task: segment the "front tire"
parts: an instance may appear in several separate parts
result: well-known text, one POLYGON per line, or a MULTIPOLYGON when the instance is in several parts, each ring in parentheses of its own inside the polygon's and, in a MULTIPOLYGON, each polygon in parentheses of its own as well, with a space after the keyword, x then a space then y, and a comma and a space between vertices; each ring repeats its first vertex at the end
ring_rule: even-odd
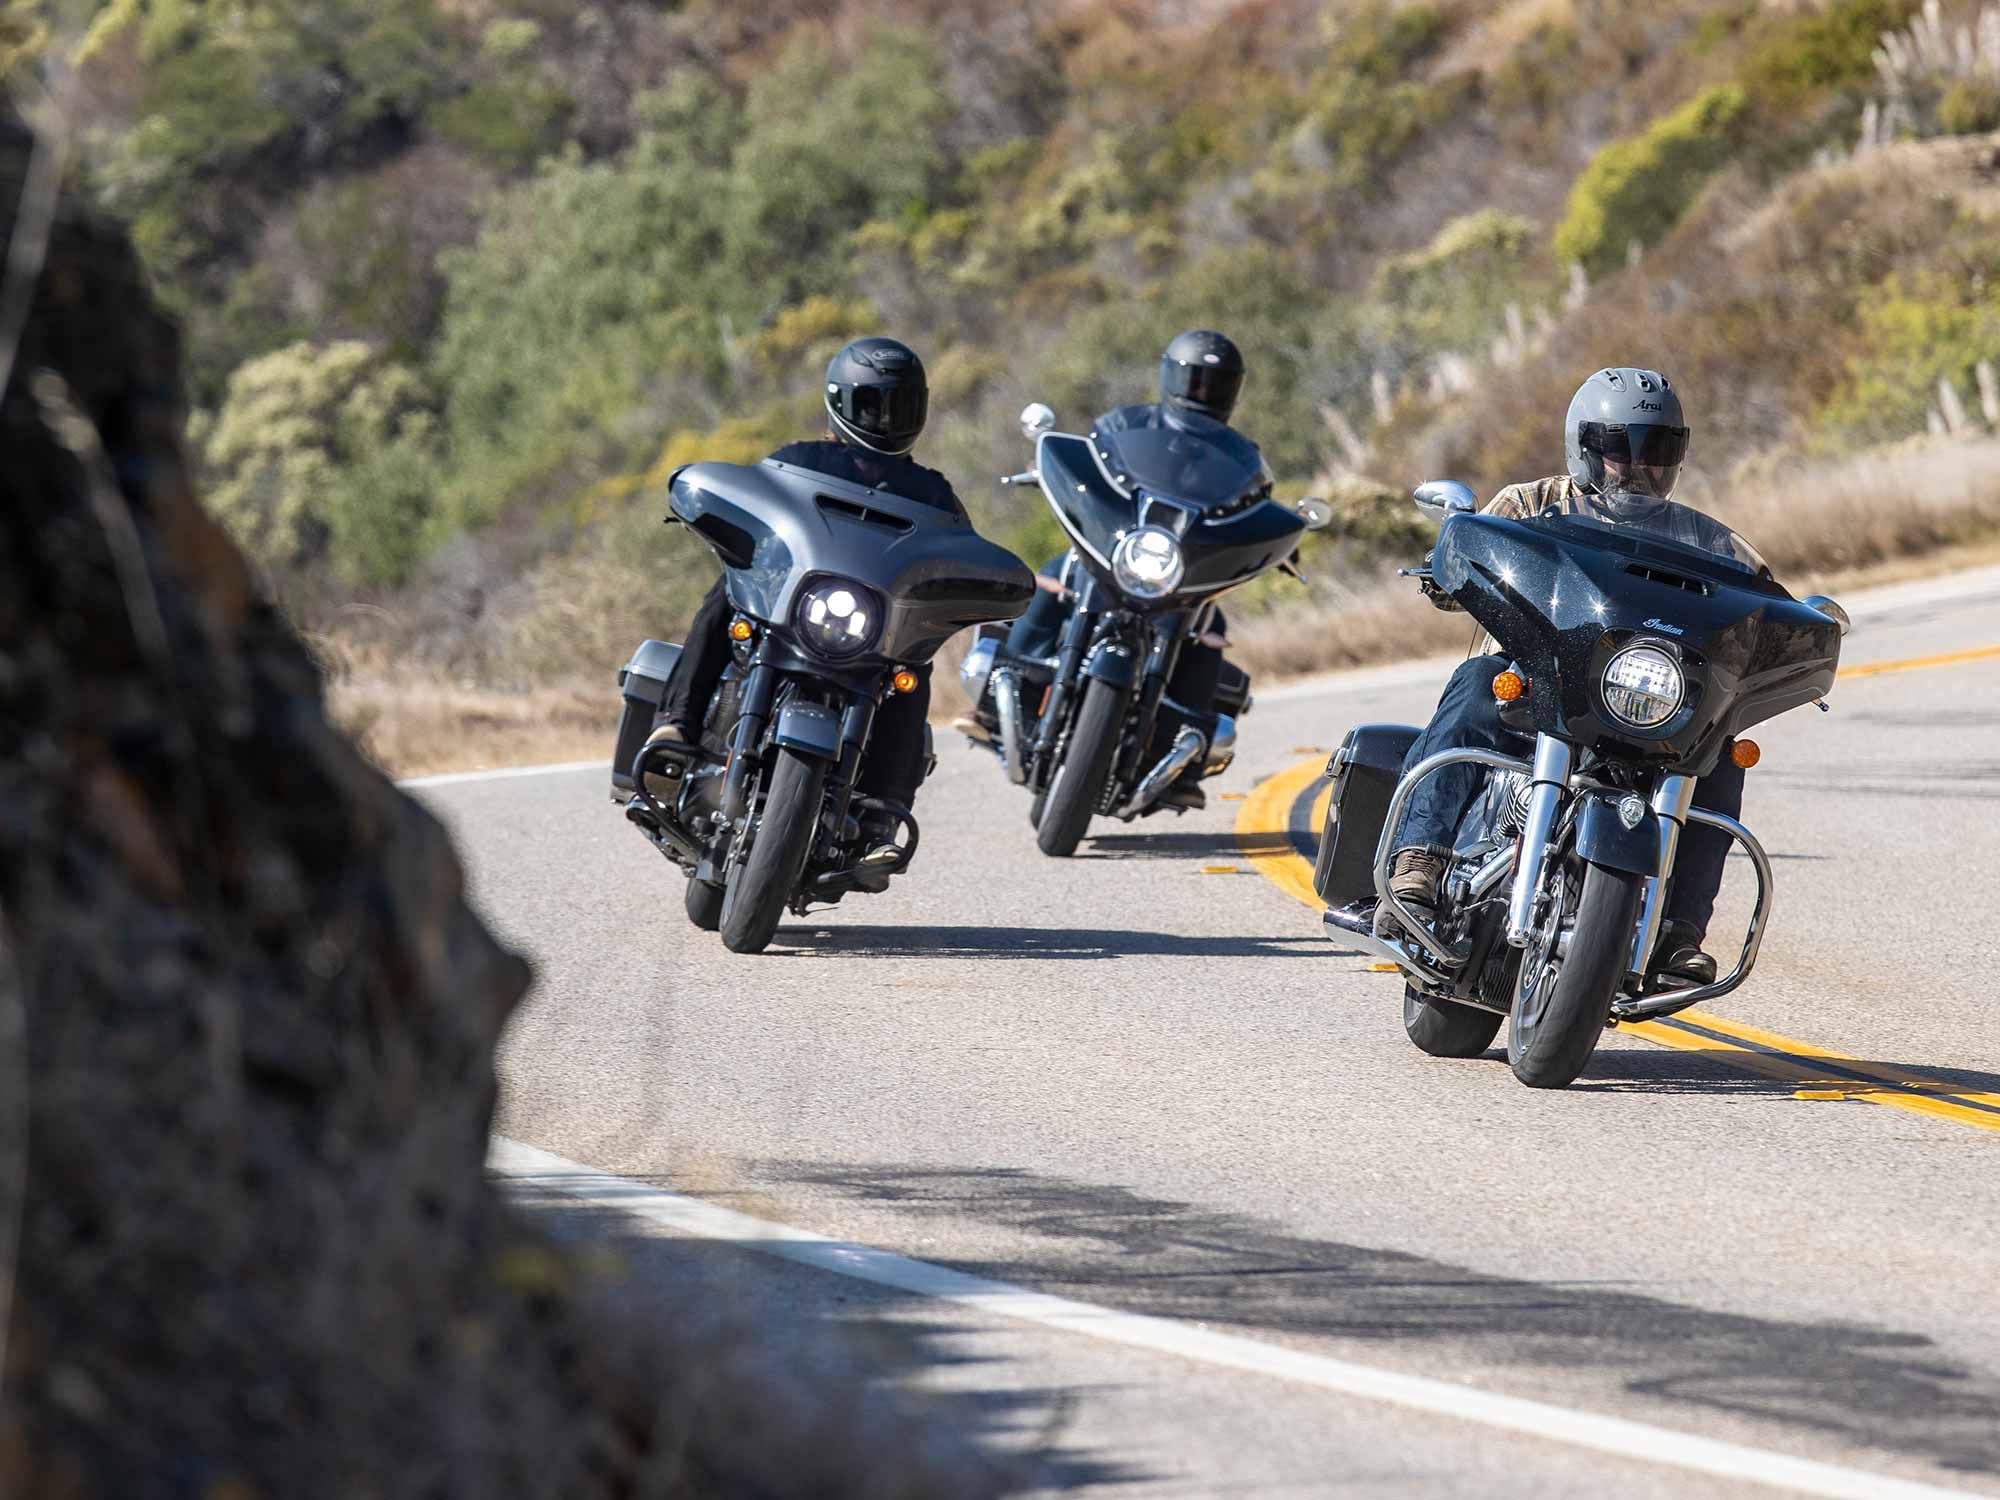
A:
POLYGON ((1643 877, 1586 863, 1566 956, 1556 957, 1555 948, 1562 926, 1562 914, 1576 879, 1573 869, 1562 874, 1551 912, 1523 954, 1508 1040, 1508 1058, 1518 1080, 1533 1088, 1565 1088, 1580 1075, 1594 1051, 1627 968, 1644 887, 1643 877))
POLYGON ((720 913, 720 930, 725 946, 735 953, 761 953, 773 938, 803 871, 818 824, 827 764, 782 746, 775 750, 768 790, 747 859, 729 880, 720 913))
POLYGON ((1090 679, 1080 711, 1049 786, 1046 804, 1036 830, 1040 849, 1049 856, 1063 858, 1073 855, 1095 811, 1117 750, 1125 705, 1123 692, 1103 681, 1090 679))
POLYGON ((1504 1017, 1497 1013, 1451 1002, 1431 1000, 1411 985, 1406 985, 1404 1007, 1405 1032, 1419 1049, 1432 1056, 1450 1058, 1471 1058, 1483 1055, 1492 1044, 1504 1017))

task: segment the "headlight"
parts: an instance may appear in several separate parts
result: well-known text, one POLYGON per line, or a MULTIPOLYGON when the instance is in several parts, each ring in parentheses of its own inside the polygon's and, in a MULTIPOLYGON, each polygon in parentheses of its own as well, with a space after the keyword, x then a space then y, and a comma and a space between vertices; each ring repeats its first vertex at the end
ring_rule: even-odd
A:
POLYGON ((1605 670, 1602 687, 1606 705, 1614 716, 1635 727, 1650 728, 1666 722, 1680 709, 1684 695, 1684 680, 1680 668, 1667 653, 1653 646, 1628 646, 1612 658, 1605 670))
POLYGON ((1127 533, 1114 548, 1112 560, 1114 578, 1122 589, 1140 599, 1157 599, 1171 593, 1181 582, 1185 570, 1180 544, 1170 532, 1158 527, 1144 526, 1127 533))
POLYGON ((797 610, 797 625, 807 644, 815 651, 829 658, 843 658, 857 655, 875 643, 882 623, 879 602, 871 591, 859 585, 835 579, 821 581, 802 595, 797 610))

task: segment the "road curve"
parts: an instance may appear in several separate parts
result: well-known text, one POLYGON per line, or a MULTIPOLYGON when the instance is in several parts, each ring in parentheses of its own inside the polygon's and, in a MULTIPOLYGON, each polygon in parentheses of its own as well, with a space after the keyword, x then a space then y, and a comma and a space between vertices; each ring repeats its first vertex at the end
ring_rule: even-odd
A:
MULTIPOLYGON (((919 805, 925 848, 891 893, 787 924, 768 955, 739 959, 685 925, 676 875, 611 809, 600 771, 450 781, 421 790, 460 837, 480 905, 541 973, 504 1049, 500 1134, 558 1157, 738 1211, 751 1221, 859 1244, 1019 1290, 1249 1341, 1285 1356, 1239 1363, 1011 1315, 1006 1304, 698 1244, 688 1230, 570 1205, 570 1232, 617 1232, 664 1296, 698 1264, 730 1303, 804 1324, 858 1325, 958 1420, 1044 1453, 1050 1487, 1138 1495, 1650 1495, 1884 1493, 1891 1480, 2000 1496, 2000 1134, 1976 1117, 2000 1103, 2000 875, 1987 847, 2000 829, 1999 654, 2000 598, 2000 569, 1857 599, 1850 667, 1831 703, 1763 727, 1745 815, 1777 859, 1777 908, 1758 977, 1678 1040, 1616 1032, 1577 1086, 1557 1096, 1520 1088, 1499 1056, 1453 1063, 1419 1055, 1401 1035, 1398 981, 1332 940, 1283 883, 1298 858, 1287 822, 1304 780, 1268 785, 1364 719, 1423 719, 1444 675, 1439 663, 1351 674, 1265 693, 1243 727, 1243 756, 1199 815, 1108 825, 1067 863, 1037 854, 1021 797, 986 755, 949 743, 919 805), (1295 1373, 1353 1367, 1553 1410, 1543 1431, 1369 1394, 1295 1373), (1826 1466, 1830 1484, 1587 1439, 1600 1418, 1826 1466)), ((1739 860, 1718 926, 1743 908, 1739 860)))

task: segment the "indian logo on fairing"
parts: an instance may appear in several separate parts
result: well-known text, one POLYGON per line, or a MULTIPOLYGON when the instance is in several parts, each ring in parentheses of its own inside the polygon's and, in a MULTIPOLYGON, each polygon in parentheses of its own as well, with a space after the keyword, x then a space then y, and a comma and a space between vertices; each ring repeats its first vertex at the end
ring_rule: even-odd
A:
POLYGON ((1654 629, 1677 637, 1684 634, 1684 628, 1669 624, 1655 617, 1643 621, 1644 628, 1654 629))

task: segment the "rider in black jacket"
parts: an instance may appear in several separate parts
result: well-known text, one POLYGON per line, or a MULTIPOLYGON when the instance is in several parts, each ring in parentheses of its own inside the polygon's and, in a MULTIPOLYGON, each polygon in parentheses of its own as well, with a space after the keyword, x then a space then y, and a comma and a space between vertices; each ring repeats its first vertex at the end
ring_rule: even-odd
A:
MULTIPOLYGON (((772 459, 890 492, 960 515, 961 503, 945 477, 908 457, 924 427, 928 408, 927 377, 920 358, 905 345, 890 338, 860 338, 840 351, 828 365, 823 393, 829 428, 823 440, 791 443, 771 454, 772 459)), ((720 577, 705 597, 690 626, 684 649, 669 679, 653 742, 698 744, 702 722, 732 654, 727 631, 732 611, 720 577)), ((856 787, 861 793, 910 807, 924 772, 924 730, 928 715, 931 666, 916 667, 917 690, 888 697, 878 711, 856 787)), ((893 842, 894 819, 882 819, 882 827, 864 830, 874 842, 893 842)))

